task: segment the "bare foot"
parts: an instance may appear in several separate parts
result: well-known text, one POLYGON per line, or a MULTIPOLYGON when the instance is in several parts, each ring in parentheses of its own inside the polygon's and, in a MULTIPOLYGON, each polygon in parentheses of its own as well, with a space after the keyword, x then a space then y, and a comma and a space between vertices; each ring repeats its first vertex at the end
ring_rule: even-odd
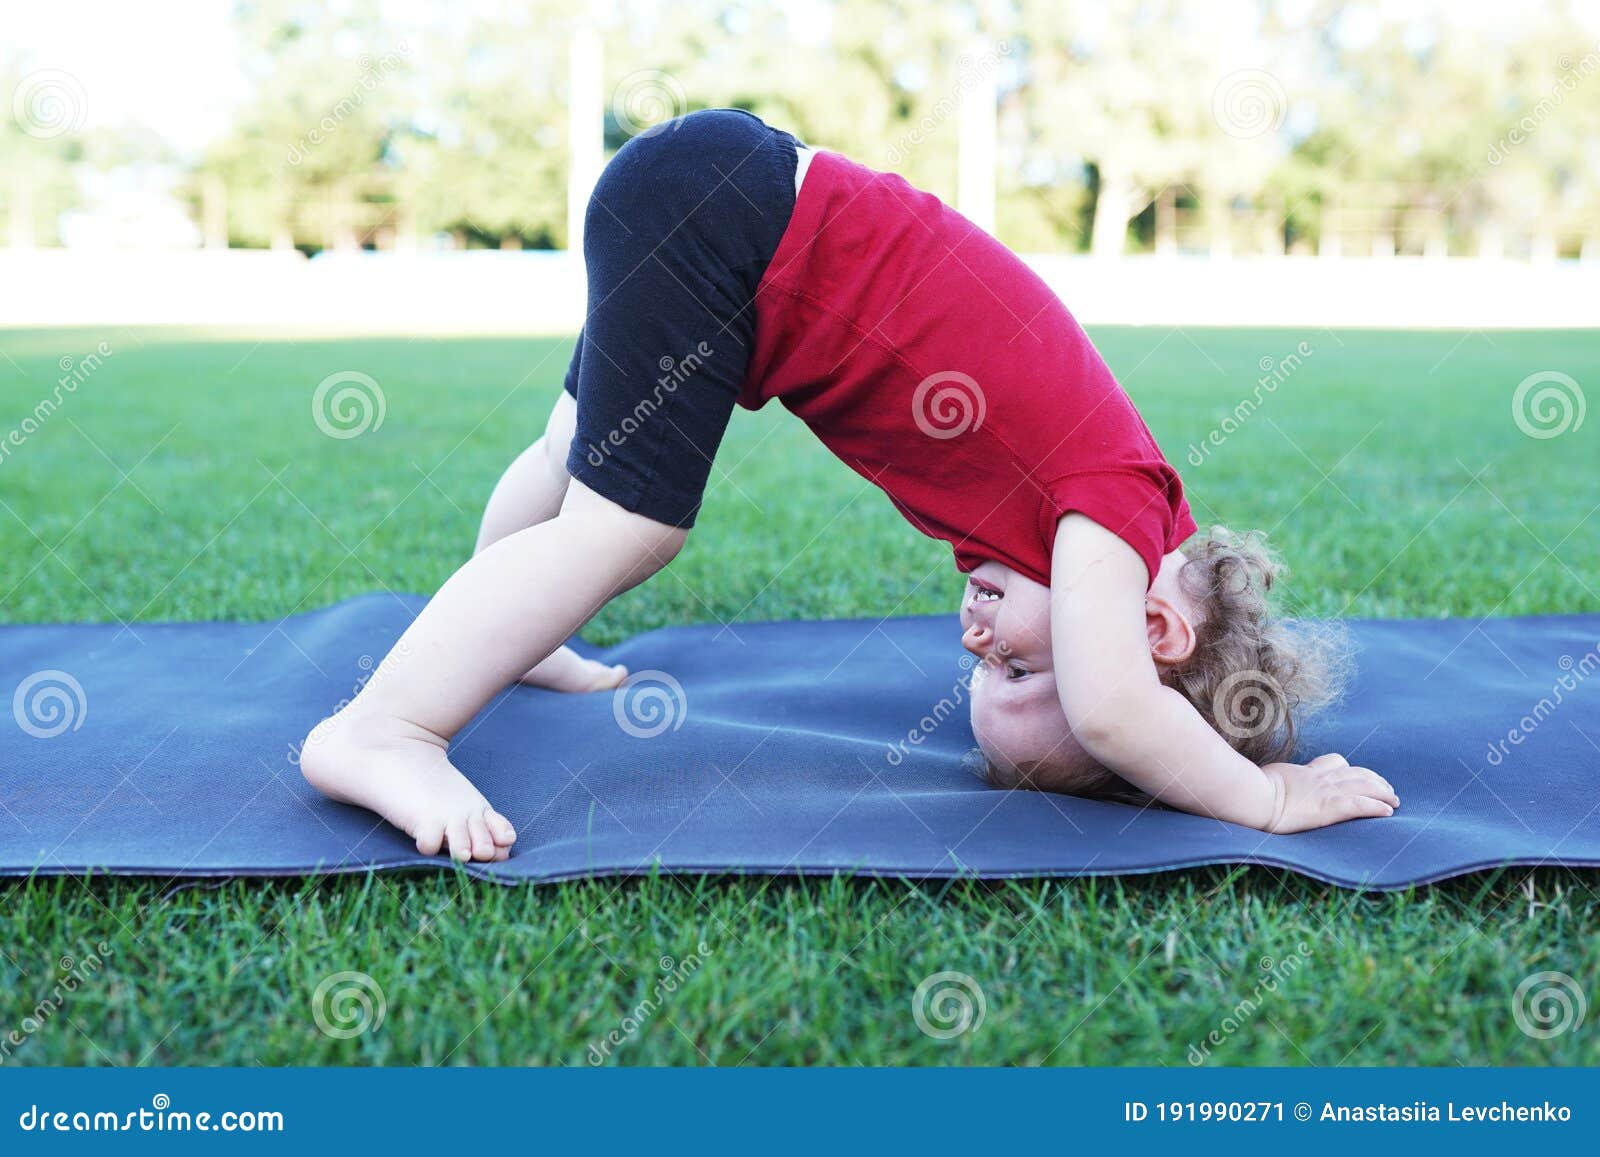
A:
POLYGON ((519 681, 528 685, 563 692, 582 693, 612 690, 621 684, 628 675, 627 667, 620 665, 608 665, 581 656, 564 646, 524 674, 519 681))
POLYGON ((350 717, 348 710, 321 722, 308 736, 301 751, 301 770, 307 781, 330 798, 370 809, 415 839, 417 850, 428 856, 446 850, 455 861, 506 861, 516 837, 515 829, 449 761, 443 740, 404 722, 350 717))

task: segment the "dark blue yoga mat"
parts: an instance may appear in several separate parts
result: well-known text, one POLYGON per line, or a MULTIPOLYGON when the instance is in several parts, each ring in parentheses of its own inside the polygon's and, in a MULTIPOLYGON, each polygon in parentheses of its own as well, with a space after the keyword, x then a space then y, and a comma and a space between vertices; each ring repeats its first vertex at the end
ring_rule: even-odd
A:
MULTIPOLYGON (((1352 622, 1361 673, 1347 704, 1314 729, 1314 748, 1341 750, 1388 776, 1404 800, 1398 816, 1281 837, 1181 813, 986 787, 961 762, 971 743, 957 626, 950 617, 695 626, 653 631, 602 653, 635 672, 625 693, 570 696, 518 687, 497 698, 456 740, 456 760, 521 833, 511 861, 470 871, 504 883, 645 872, 855 873, 896 876, 1065 876, 1145 872, 1215 863, 1272 864, 1340 885, 1387 889, 1510 864, 1600 865, 1600 615, 1493 620, 1352 622)), ((441 865, 367 812, 326 802, 299 777, 294 748, 309 727, 353 693, 422 605, 421 598, 374 594, 273 623, 35 625, 0 628, 0 666, 13 717, 0 720, 0 874, 108 872, 173 877, 312 874, 441 865)))

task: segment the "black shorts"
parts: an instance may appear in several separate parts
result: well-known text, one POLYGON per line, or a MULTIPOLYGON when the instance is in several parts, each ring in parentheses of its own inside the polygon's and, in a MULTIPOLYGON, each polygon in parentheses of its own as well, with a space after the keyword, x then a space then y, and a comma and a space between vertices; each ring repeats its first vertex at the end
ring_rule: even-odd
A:
POLYGON ((564 384, 577 401, 577 423, 567 465, 571 477, 624 508, 670 526, 693 526, 713 462, 744 379, 754 340, 754 295, 793 213, 798 140, 741 110, 718 109, 689 113, 628 141, 605 167, 586 209, 583 246, 587 277, 587 315, 564 384))

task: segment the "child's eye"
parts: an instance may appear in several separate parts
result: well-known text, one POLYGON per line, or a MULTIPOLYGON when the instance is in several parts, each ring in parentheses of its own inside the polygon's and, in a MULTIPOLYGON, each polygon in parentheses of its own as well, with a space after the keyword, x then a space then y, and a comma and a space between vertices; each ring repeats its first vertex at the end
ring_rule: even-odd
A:
POLYGON ((1028 672, 1024 669, 1014 665, 1008 665, 1007 670, 1008 679, 1016 680, 1025 676, 1028 672))

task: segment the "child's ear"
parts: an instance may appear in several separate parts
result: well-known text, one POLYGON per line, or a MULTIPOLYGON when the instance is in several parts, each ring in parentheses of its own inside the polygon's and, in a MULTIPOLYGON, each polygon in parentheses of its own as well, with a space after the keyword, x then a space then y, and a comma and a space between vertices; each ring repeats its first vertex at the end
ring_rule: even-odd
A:
POLYGON ((1146 597, 1147 634, 1153 660, 1160 666, 1171 666, 1183 663, 1192 656, 1196 643, 1196 634, 1192 624, 1179 606, 1162 596, 1151 594, 1146 597))

